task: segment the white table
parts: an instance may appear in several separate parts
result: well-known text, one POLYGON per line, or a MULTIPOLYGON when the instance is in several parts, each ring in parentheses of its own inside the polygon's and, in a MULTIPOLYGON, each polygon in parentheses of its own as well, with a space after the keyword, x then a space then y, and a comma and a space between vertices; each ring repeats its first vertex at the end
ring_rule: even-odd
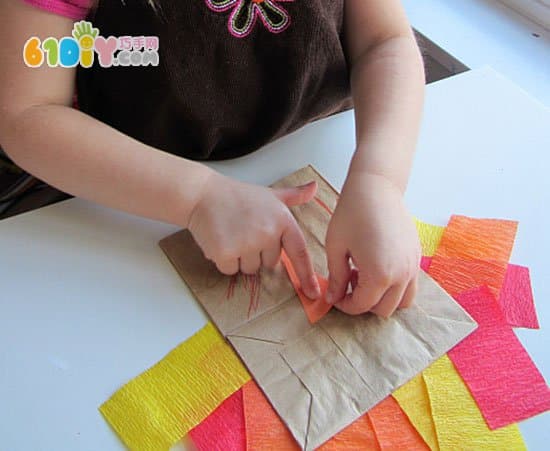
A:
POLYGON ((550 107, 550 30, 543 28, 505 5, 505 0, 401 0, 412 26, 425 36, 468 67, 477 68, 487 64, 527 91, 546 105, 550 107))
MULTIPOLYGON (((158 240, 174 231, 175 227, 126 215, 82 200, 75 199, 0 222, 0 450, 118 450, 122 445, 96 409, 115 389, 162 358, 164 354, 199 329, 207 320, 157 245, 158 240)), ((428 87, 426 111, 417 155, 407 199, 414 214, 426 221, 443 225, 451 214, 519 219, 520 227, 512 261, 530 266, 542 331, 518 330, 518 334, 548 381, 550 375, 550 283, 547 254, 550 250, 550 177, 550 113, 490 69, 472 71, 428 87)), ((316 123, 250 156, 212 166, 243 180, 267 184, 311 162, 337 187, 341 186, 354 145, 353 115, 349 112, 316 123)), ((530 449, 546 450, 550 441, 550 415, 545 414, 520 425, 530 449)))

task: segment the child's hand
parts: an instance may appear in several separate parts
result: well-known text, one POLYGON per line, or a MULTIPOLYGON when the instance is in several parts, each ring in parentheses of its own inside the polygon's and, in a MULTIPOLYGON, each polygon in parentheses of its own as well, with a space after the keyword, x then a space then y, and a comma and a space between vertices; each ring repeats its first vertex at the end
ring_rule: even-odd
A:
POLYGON ((405 208, 400 190, 387 179, 381 176, 351 173, 346 182, 339 202, 329 226, 326 241, 326 246, 330 276, 329 281, 328 300, 345 313, 358 314, 370 311, 384 317, 388 317, 399 307, 408 307, 415 296, 419 261, 421 254, 418 236, 412 218, 405 208), (350 281, 353 289, 352 293, 346 294, 350 281), (358 273, 349 265, 350 258, 358 273))
POLYGON ((302 232, 287 206, 298 205, 308 202, 315 195, 317 187, 314 182, 300 187, 285 189, 270 189, 233 180, 214 172, 205 185, 202 193, 190 216, 188 227, 206 257, 214 262, 221 272, 229 275, 241 271, 248 274, 256 273, 260 266, 273 267, 278 263, 282 248, 284 248, 296 271, 306 295, 312 298, 319 298, 320 290, 302 232))

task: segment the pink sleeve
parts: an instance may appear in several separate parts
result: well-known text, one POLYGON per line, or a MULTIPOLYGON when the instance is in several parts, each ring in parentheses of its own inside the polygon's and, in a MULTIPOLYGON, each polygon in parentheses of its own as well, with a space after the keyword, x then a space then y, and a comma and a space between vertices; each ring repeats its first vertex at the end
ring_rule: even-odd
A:
POLYGON ((25 2, 43 10, 75 20, 80 20, 86 17, 91 6, 93 0, 24 0, 25 2))

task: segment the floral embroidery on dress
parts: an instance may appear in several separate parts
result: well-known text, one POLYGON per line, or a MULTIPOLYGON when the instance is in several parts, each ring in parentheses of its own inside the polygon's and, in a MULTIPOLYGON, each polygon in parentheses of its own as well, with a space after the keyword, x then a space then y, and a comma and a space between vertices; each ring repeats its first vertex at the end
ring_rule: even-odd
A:
POLYGON ((258 18, 271 33, 279 33, 285 30, 290 24, 290 17, 287 11, 277 4, 283 2, 291 2, 295 0, 205 0, 208 7, 215 12, 224 12, 232 9, 228 22, 228 27, 229 31, 233 36, 241 38, 247 36, 253 29, 258 18))

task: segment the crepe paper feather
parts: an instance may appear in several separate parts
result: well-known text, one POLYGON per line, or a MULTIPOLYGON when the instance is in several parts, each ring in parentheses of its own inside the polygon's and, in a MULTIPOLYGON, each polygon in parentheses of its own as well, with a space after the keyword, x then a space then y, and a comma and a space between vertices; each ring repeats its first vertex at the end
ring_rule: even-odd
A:
POLYGON ((325 299, 325 295, 328 287, 328 280, 316 274, 317 280, 321 290, 321 297, 315 300, 308 298, 302 291, 300 282, 291 262, 284 250, 281 252, 281 261, 285 268, 300 300, 307 316, 311 324, 315 323, 325 316, 332 307, 332 305, 327 303, 325 299))
POLYGON ((517 425, 512 425, 493 431, 489 429, 468 389, 455 369, 450 359, 445 355, 439 359, 422 373, 426 385, 440 449, 444 451, 467 450, 476 450, 493 451, 512 450, 516 451, 527 450, 517 425))
POLYGON ((208 323, 197 333, 174 349, 155 365, 126 384, 101 406, 100 411, 128 448, 149 451, 164 450, 168 449, 207 417, 228 397, 250 379, 250 375, 234 352, 212 324, 208 323))
POLYGON ((243 404, 243 392, 241 388, 226 399, 226 400, 203 421, 188 433, 191 438, 198 451, 211 451, 215 450, 232 451, 246 451, 246 439, 243 404))
POLYGON ((539 371, 505 319, 491 291, 486 286, 460 294, 456 299, 472 316, 479 324, 479 328, 450 351, 449 356, 468 387, 490 428, 494 430, 550 410, 550 389, 539 371))
POLYGON ((418 432, 429 446, 432 451, 439 451, 440 449, 431 410, 430 401, 426 385, 421 372, 419 374, 396 390, 392 395, 396 400, 418 432))
POLYGON ((429 451, 429 447, 415 428, 397 402, 392 396, 388 396, 367 413, 373 427, 381 450, 383 451, 396 450, 419 451, 429 451))
POLYGON ((493 219, 478 219, 461 216, 453 215, 444 231, 439 245, 430 265, 430 275, 444 287, 451 295, 455 296, 464 291, 484 285, 488 286, 497 298, 504 280, 517 229, 517 222, 513 221, 493 219))
POLYGON ((529 271, 527 267, 517 265, 509 264, 507 268, 504 280, 498 300, 507 322, 511 327, 522 327, 536 329, 540 328, 537 316, 534 301, 529 271))

